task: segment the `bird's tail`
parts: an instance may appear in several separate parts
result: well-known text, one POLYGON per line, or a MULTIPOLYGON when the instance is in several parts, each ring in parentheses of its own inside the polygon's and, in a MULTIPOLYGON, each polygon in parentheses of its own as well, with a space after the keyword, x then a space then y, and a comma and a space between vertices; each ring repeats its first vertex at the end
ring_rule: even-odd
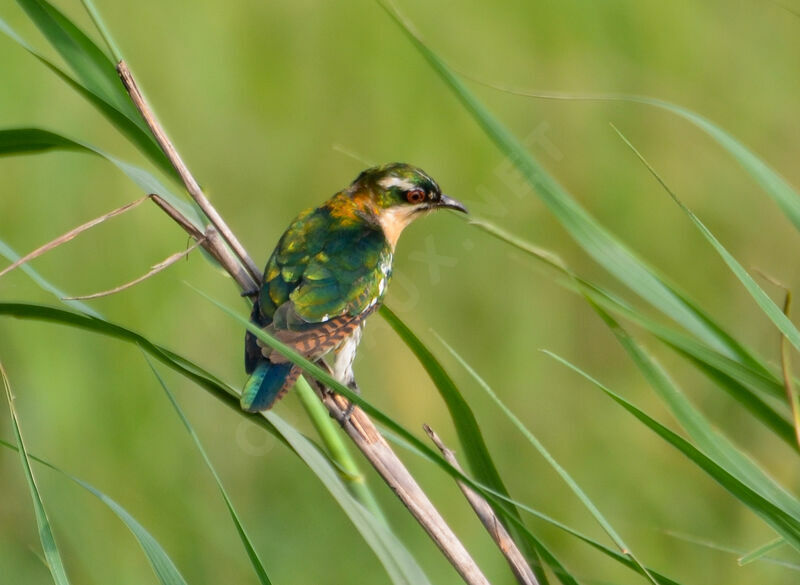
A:
POLYGON ((243 390, 240 401, 242 409, 248 412, 257 412, 269 409, 295 382, 299 374, 299 369, 290 362, 280 363, 274 363, 266 360, 259 363, 247 381, 243 390))

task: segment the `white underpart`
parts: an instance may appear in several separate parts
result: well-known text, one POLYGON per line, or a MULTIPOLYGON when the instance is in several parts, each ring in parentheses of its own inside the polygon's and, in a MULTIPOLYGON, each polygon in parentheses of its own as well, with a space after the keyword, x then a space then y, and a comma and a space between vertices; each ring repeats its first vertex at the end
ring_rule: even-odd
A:
POLYGON ((363 329, 363 322, 335 351, 335 356, 333 366, 333 376, 342 384, 346 386, 351 385, 354 381, 353 364, 355 357, 357 348, 360 341, 363 329))
POLYGON ((379 283, 379 288, 378 297, 374 298, 370 304, 370 307, 374 305, 377 301, 385 292, 388 280, 390 278, 392 269, 392 256, 386 256, 380 261, 379 270, 381 271, 382 277, 379 283))
POLYGON ((391 273, 392 265, 392 257, 387 255, 381 261, 379 268, 384 278, 388 278, 391 273))

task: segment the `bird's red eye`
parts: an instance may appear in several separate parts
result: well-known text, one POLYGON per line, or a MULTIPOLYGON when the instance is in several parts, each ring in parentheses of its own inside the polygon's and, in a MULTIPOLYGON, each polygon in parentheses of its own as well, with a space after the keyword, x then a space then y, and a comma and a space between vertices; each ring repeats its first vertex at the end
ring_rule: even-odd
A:
POLYGON ((425 192, 420 189, 414 189, 407 192, 406 197, 408 202, 413 204, 417 204, 423 202, 425 198, 425 192))

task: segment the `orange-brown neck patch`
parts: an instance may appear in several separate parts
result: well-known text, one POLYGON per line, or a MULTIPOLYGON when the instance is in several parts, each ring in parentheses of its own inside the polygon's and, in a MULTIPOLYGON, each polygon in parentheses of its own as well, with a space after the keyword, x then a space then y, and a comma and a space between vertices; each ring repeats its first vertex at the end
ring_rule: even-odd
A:
POLYGON ((367 193, 356 193, 352 195, 342 192, 331 198, 326 204, 330 211, 330 215, 344 226, 362 222, 366 219, 378 223, 391 247, 394 252, 398 238, 405 228, 417 218, 426 214, 416 206, 405 205, 383 208, 376 204, 372 197, 367 193))
POLYGON ((328 201, 327 206, 330 210, 331 217, 340 221, 345 225, 362 221, 367 217, 377 215, 374 203, 368 195, 364 194, 357 194, 350 196, 340 192, 328 201))

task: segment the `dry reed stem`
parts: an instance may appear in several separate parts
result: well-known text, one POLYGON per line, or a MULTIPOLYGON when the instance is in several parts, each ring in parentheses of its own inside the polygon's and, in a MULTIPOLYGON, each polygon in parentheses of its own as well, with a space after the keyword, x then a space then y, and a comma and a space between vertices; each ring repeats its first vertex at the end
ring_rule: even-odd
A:
MULTIPOLYGON (((464 483, 457 480, 457 484, 480 520, 506 559, 511 569, 520 585, 539 585, 536 577, 522 553, 494 512, 492 508, 484 498, 464 483)), ((426 424, 422 427, 450 465, 459 471, 463 471, 453 451, 446 447, 439 437, 431 427, 426 424)))
POLYGON ((4 269, 0 273, 0 278, 18 267, 71 240, 81 233, 107 220, 132 209, 136 207, 146 200, 149 196, 144 197, 113 210, 101 216, 91 220, 77 227, 72 229, 20 258, 4 269))
POLYGON ((185 250, 172 254, 164 260, 156 264, 145 274, 131 281, 111 289, 86 295, 69 297, 62 297, 62 300, 89 300, 112 295, 132 287, 144 281, 167 268, 188 255, 195 249, 205 241, 204 237, 185 250))
POLYGON ((132 75, 125 62, 121 60, 117 66, 117 72, 125 88, 136 107, 149 127, 162 150, 178 173, 190 195, 202 210, 257 283, 260 279, 261 273, 244 248, 216 210, 205 196, 200 187, 168 137, 158 122, 151 108, 147 104, 132 75))

